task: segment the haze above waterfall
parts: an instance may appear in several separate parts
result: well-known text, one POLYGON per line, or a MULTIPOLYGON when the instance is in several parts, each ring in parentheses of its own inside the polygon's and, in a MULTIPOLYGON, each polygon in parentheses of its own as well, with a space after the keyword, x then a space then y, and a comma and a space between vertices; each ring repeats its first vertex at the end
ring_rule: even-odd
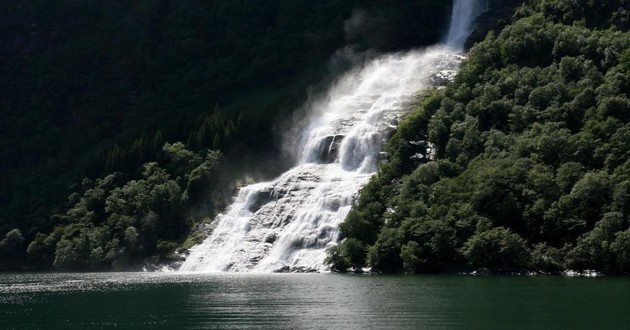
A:
POLYGON ((298 164, 275 180, 243 187, 231 206, 214 220, 212 233, 203 243, 194 247, 180 270, 211 272, 221 271, 254 272, 289 271, 325 271, 326 249, 336 244, 339 238, 338 225, 344 220, 359 192, 376 170, 382 146, 418 92, 429 87, 439 85, 454 75, 463 57, 451 52, 461 49, 473 20, 482 10, 481 1, 456 0, 454 5, 452 22, 446 45, 379 57, 345 74, 318 100, 309 107, 309 123, 295 146, 300 157, 298 164))

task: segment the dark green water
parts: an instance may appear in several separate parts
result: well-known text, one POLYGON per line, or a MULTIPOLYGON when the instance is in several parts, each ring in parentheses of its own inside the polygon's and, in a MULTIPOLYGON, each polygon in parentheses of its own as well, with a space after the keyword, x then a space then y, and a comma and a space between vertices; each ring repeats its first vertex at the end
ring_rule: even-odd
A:
POLYGON ((342 275, 329 274, 211 275, 164 274, 156 273, 100 273, 96 274, 0 274, 0 328, 57 328, 61 329, 84 328, 151 328, 180 329, 237 328, 298 329, 309 328, 336 329, 369 328, 394 329, 425 328, 464 329, 481 328, 486 329, 541 328, 564 329, 584 328, 599 329, 630 329, 630 278, 501 277, 342 275))

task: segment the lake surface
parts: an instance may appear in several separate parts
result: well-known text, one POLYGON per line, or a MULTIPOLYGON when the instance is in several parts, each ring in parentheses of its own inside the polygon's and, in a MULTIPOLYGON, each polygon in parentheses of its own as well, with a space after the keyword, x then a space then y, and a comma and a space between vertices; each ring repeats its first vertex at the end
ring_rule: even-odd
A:
POLYGON ((206 329, 210 328, 327 329, 377 328, 382 329, 440 328, 447 329, 565 328, 627 329, 630 325, 630 278, 506 277, 462 276, 417 276, 310 274, 209 274, 153 273, 98 273, 92 274, 37 273, 33 274, 0 274, 0 329, 71 328, 123 328, 206 329))

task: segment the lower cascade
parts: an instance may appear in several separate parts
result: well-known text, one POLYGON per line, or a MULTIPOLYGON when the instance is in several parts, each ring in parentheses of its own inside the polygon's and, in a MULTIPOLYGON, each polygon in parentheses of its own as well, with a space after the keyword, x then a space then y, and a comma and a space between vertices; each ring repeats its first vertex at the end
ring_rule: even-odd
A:
POLYGON ((299 164, 273 181, 254 184, 241 188, 232 205, 214 220, 214 228, 210 236, 202 243, 192 248, 189 256, 179 270, 185 271, 212 272, 228 271, 239 272, 309 271, 327 271, 325 264, 326 249, 336 244, 339 237, 338 225, 344 220, 360 190, 376 171, 382 145, 418 92, 429 87, 441 85, 452 77, 463 57, 441 47, 434 47, 427 50, 384 56, 371 61, 361 68, 344 75, 322 99, 311 107, 311 120, 298 145, 301 156, 299 164))
POLYGON ((444 46, 435 47, 379 57, 342 76, 319 101, 309 107, 310 121, 296 144, 299 163, 273 181, 254 184, 241 188, 232 205, 214 220, 212 233, 204 242, 192 248, 190 254, 181 267, 180 271, 203 272, 308 272, 329 270, 324 263, 327 249, 339 241, 339 224, 344 221, 361 189, 375 173, 383 144, 411 104, 418 92, 433 86, 439 86, 453 78, 463 58, 457 51, 461 50, 469 26, 482 11, 484 1, 468 0, 455 0, 451 28, 444 46))

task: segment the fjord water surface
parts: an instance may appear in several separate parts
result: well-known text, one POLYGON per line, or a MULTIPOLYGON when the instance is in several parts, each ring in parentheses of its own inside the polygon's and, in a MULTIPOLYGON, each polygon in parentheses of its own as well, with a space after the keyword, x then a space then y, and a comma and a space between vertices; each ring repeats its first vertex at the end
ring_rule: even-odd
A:
POLYGON ((142 329, 146 328, 165 329, 257 328, 274 329, 413 329, 422 328, 445 329, 521 329, 565 328, 624 329, 630 324, 630 278, 504 277, 301 274, 232 274, 137 273, 49 274, 0 274, 0 329, 142 329))

